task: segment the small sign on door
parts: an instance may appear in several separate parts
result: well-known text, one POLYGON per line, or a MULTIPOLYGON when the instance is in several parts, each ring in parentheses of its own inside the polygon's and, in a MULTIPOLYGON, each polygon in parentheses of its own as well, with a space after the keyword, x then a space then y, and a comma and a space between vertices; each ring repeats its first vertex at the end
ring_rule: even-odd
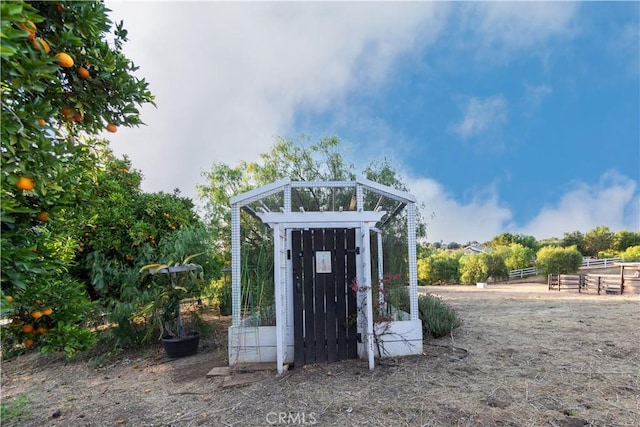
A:
POLYGON ((331 255, 331 251, 316 251, 315 253, 316 273, 331 273, 332 271, 331 255))

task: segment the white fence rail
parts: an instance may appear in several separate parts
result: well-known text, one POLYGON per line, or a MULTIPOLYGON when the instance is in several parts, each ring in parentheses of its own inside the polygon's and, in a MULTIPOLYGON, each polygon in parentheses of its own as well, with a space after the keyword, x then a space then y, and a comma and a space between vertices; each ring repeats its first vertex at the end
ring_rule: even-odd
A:
POLYGON ((509 274, 509 279, 519 278, 523 278, 537 274, 536 268, 535 267, 531 267, 529 268, 519 269, 510 271, 509 274))
POLYGON ((581 267, 590 268, 602 268, 611 267, 615 265, 613 264, 617 262, 621 262, 624 260, 621 258, 608 258, 604 259, 584 259, 581 267))
MULTIPOLYGON (((601 259, 585 258, 582 263, 581 268, 603 268, 612 267, 617 262, 621 262, 624 260, 621 258, 611 258, 601 259)), ((509 272, 509 279, 519 278, 523 278, 537 274, 536 267, 530 267, 528 268, 513 270, 509 272)))

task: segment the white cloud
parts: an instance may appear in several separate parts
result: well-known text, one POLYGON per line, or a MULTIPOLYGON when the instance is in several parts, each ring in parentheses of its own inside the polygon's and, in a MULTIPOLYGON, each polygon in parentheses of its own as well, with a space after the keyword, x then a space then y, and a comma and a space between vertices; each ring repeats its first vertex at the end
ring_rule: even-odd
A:
POLYGON ((637 81, 640 69, 640 43, 637 42, 640 38, 640 26, 637 21, 635 23, 631 23, 621 26, 611 39, 607 43, 607 49, 609 54, 618 61, 625 77, 629 77, 637 81))
POLYGON ((451 126, 452 131, 464 139, 476 136, 489 130, 498 127, 506 122, 508 113, 506 99, 501 95, 495 95, 484 99, 477 97, 471 97, 465 105, 463 118, 457 123, 451 126))
POLYGON ((525 108, 528 112, 537 108, 541 105, 545 98, 552 94, 553 92, 552 88, 548 85, 544 84, 539 85, 535 85, 525 84, 525 100, 526 106, 525 108))
POLYGON ((448 243, 455 242, 462 244, 475 240, 479 242, 490 240, 504 230, 506 224, 511 220, 512 214, 509 209, 500 206, 497 194, 491 187, 482 192, 478 192, 476 197, 470 202, 465 204, 455 200, 453 196, 447 192, 443 186, 432 179, 426 178, 409 178, 407 183, 411 193, 415 195, 419 203, 423 203, 426 207, 422 212, 423 217, 427 223, 427 241, 448 243))
POLYGON ((441 26, 438 15, 447 5, 418 3, 397 6, 391 3, 319 3, 169 2, 108 2, 113 20, 123 19, 131 40, 125 46, 125 52, 140 68, 140 75, 148 79, 159 108, 145 107, 140 118, 149 126, 133 129, 122 129, 110 136, 115 153, 128 155, 145 176, 143 187, 146 191, 170 190, 179 186, 185 195, 193 196, 195 185, 202 182, 201 172, 208 170, 213 162, 235 164, 241 160, 253 160, 273 144, 275 136, 289 134, 296 114, 301 110, 323 112, 355 88, 377 85, 384 78, 398 55, 418 47, 433 37, 441 26))
POLYGON ((474 191, 475 197, 469 202, 460 202, 440 184, 431 178, 409 178, 407 182, 409 191, 416 196, 418 202, 426 204, 422 214, 427 224, 427 241, 448 243, 455 242, 462 244, 472 241, 485 242, 504 232, 534 236, 538 240, 553 237, 562 238, 565 232, 580 231, 584 233, 598 226, 607 226, 613 231, 623 230, 640 231, 640 195, 635 181, 612 171, 602 175, 596 184, 577 182, 562 196, 557 204, 544 207, 533 219, 522 226, 514 224, 512 210, 503 206, 497 189, 489 185, 482 191, 474 191))
POLYGON ((513 1, 509 2, 474 2, 465 4, 465 22, 472 34, 471 41, 471 46, 481 58, 496 60, 502 59, 516 51, 532 52, 528 49, 541 46, 553 37, 562 37, 571 36, 575 31, 573 19, 579 6, 578 2, 524 2, 513 1))
POLYGON ((522 227, 521 233, 535 236, 539 239, 553 237, 562 237, 565 232, 579 231, 586 232, 598 226, 607 226, 613 231, 623 230, 640 231, 640 196, 638 192, 637 183, 633 180, 612 171, 602 175, 597 183, 593 184, 578 182, 572 184, 573 188, 569 189, 560 199, 557 204, 545 206, 535 218, 522 227))

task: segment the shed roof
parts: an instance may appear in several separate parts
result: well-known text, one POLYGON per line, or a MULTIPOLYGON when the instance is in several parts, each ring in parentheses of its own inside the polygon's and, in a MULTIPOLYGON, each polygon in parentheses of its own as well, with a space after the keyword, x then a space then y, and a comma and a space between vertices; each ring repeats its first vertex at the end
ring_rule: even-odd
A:
POLYGON ((359 185, 366 189, 395 200, 402 203, 416 203, 416 198, 412 194, 370 180, 362 177, 354 181, 293 181, 289 178, 285 178, 232 197, 230 201, 231 205, 236 204, 242 206, 247 203, 261 199, 275 193, 282 191, 287 187, 296 188, 316 188, 323 187, 327 188, 336 187, 351 187, 355 188, 359 185))
MULTIPOLYGON (((258 211, 268 214, 278 210, 285 212, 298 209, 302 212, 309 210, 309 206, 305 206, 300 203, 299 191, 318 189, 352 189, 351 206, 347 206, 347 210, 362 210, 364 206, 356 206, 356 193, 365 191, 378 197, 378 201, 375 207, 369 207, 370 212, 382 210, 381 203, 383 199, 390 200, 395 206, 387 205, 383 216, 378 222, 380 228, 402 211, 407 206, 416 202, 415 195, 362 177, 354 181, 294 181, 289 178, 284 178, 237 195, 231 198, 230 203, 232 207, 240 208, 255 218, 264 221, 266 217, 259 215, 258 211), (280 204, 274 207, 273 200, 269 201, 270 196, 284 195, 287 190, 290 197, 286 203, 287 197, 280 199, 276 198, 280 204)), ((319 206, 319 212, 327 211, 324 206, 319 206)), ((338 206, 333 206, 333 210, 338 210, 338 206)), ((343 207, 339 206, 339 211, 343 212, 343 207)))

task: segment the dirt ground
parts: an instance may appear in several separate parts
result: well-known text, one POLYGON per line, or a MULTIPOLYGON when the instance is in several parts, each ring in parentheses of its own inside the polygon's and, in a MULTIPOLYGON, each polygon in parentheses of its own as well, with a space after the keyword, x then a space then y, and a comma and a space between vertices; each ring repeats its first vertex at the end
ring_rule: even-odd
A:
POLYGON ((486 289, 456 286, 419 288, 440 297, 458 312, 464 324, 453 336, 425 342, 423 356, 380 360, 372 372, 364 359, 292 369, 279 378, 273 370, 250 373, 255 382, 223 388, 223 378, 205 376, 213 367, 226 365, 225 330, 229 318, 212 319, 220 333, 201 343, 198 355, 176 360, 166 360, 160 347, 127 354, 96 367, 95 361, 68 362, 59 358, 30 355, 2 362, 2 404, 23 408, 26 414, 2 422, 3 426, 247 426, 284 425, 357 426, 640 426, 640 296, 578 294, 576 290, 548 291, 544 284, 523 283, 491 285, 486 289))

